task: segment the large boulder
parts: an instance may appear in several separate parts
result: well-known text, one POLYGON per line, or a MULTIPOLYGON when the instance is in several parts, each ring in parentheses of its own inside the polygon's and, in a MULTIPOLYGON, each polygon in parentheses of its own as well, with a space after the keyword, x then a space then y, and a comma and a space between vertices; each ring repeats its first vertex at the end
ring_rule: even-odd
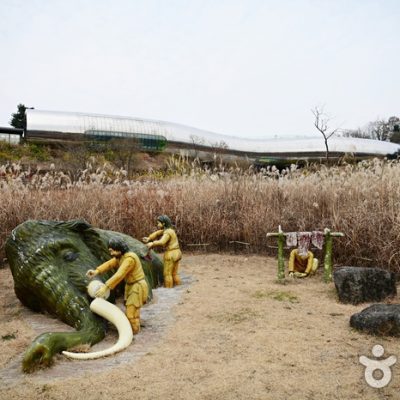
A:
POLYGON ((352 267, 347 266, 336 270, 333 275, 334 281, 340 302, 345 303, 359 304, 365 302, 374 302, 381 301, 387 297, 391 296, 395 296, 397 292, 396 287, 396 278, 394 273, 386 271, 382 269, 374 268, 352 267))
POLYGON ((370 334, 384 336, 400 336, 400 304, 373 304, 360 312, 351 316, 350 321, 350 326, 356 329, 370 334))

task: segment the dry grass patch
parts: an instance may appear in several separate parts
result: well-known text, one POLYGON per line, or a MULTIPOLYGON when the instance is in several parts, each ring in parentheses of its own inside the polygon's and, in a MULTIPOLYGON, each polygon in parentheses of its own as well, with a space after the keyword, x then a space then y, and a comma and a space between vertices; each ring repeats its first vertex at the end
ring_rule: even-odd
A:
POLYGON ((247 307, 246 307, 233 312, 226 312, 214 314, 208 314, 206 317, 217 322, 222 323, 226 323, 235 325, 246 321, 250 321, 260 317, 261 314, 247 307))
POLYGON ((298 303, 299 303, 299 301, 298 297, 294 294, 289 292, 283 291, 270 291, 258 290, 251 296, 257 299, 269 298, 275 300, 283 302, 298 303))

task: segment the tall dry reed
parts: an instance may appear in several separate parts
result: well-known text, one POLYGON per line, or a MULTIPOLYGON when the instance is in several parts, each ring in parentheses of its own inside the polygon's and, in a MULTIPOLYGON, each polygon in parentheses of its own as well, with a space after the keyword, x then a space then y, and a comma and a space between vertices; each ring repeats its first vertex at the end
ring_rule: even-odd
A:
POLYGON ((0 170, 0 238, 1 254, 4 258, 4 241, 13 228, 27 219, 67 220, 81 218, 100 228, 121 231, 139 238, 154 230, 156 216, 167 213, 175 223, 184 249, 193 249, 195 244, 203 244, 208 251, 233 250, 233 241, 249 243, 248 251, 273 255, 277 251, 267 245, 274 245, 272 238, 267 242, 266 233, 277 231, 279 225, 286 231, 303 231, 327 228, 345 233, 344 238, 334 240, 334 261, 336 265, 378 266, 395 271, 400 271, 400 163, 378 160, 342 167, 322 167, 315 172, 293 168, 281 172, 271 169, 260 171, 233 169, 204 170, 196 166, 185 165, 181 168, 175 164, 173 177, 161 178, 156 175, 145 177, 135 181, 126 181, 123 171, 104 169, 93 171, 89 168, 81 173, 78 180, 73 181, 64 173, 55 171, 42 175, 21 171, 17 165, 3 166, 0 170))

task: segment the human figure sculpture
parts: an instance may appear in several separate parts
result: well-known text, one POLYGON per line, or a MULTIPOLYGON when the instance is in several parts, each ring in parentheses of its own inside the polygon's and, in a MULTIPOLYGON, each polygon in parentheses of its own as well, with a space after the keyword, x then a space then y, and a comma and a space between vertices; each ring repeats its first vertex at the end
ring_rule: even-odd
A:
POLYGON ((127 244, 121 239, 114 238, 109 240, 108 245, 110 254, 113 258, 94 269, 88 270, 86 275, 91 278, 115 268, 119 268, 111 278, 106 281, 104 285, 95 293, 96 297, 103 297, 108 290, 113 289, 123 280, 125 280, 125 293, 124 297, 126 308, 126 315, 132 327, 133 334, 139 333, 140 329, 140 308, 146 303, 149 291, 141 263, 139 258, 134 252, 130 251, 127 244))
POLYGON ((295 277, 302 278, 314 274, 318 267, 318 259, 315 258, 313 253, 310 251, 303 252, 298 249, 293 249, 290 254, 288 266, 289 273, 289 277, 295 277))
POLYGON ((169 217, 165 215, 162 215, 157 218, 157 226, 159 229, 148 236, 142 239, 149 249, 150 249, 156 246, 165 246, 164 261, 164 268, 163 272, 164 276, 164 286, 167 288, 171 288, 175 285, 179 285, 181 282, 180 278, 178 274, 179 263, 182 257, 182 254, 179 245, 178 238, 171 221, 169 217), (158 240, 154 239, 161 238, 158 240))

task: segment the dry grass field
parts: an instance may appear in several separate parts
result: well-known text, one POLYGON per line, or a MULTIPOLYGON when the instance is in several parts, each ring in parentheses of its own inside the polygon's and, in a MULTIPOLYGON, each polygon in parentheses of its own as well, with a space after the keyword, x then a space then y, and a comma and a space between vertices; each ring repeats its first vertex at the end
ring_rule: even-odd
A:
POLYGON ((0 257, 4 257, 4 241, 14 227, 28 219, 68 220, 82 217, 96 227, 124 232, 140 238, 154 229, 156 217, 161 214, 168 214, 176 225, 184 250, 193 249, 193 244, 206 244, 209 251, 232 250, 232 240, 249 243, 248 250, 254 254, 274 254, 266 245, 266 232, 275 232, 280 224, 284 231, 306 231, 327 228, 343 232, 345 236, 340 242, 340 251, 336 253, 335 262, 340 265, 377 266, 398 272, 400 268, 400 163, 396 161, 389 162, 378 159, 357 164, 329 168, 322 166, 312 169, 289 169, 281 171, 270 169, 259 171, 235 169, 202 169, 197 166, 182 162, 171 162, 169 172, 163 175, 155 172, 131 181, 125 180, 124 172, 105 166, 96 169, 90 166, 81 172, 76 181, 63 172, 51 171, 45 174, 22 171, 18 165, 0 166, 0 257))
MULTIPOLYGON (((134 399, 213 399, 323 400, 366 399, 397 399, 400 388, 400 371, 397 363, 393 368, 392 382, 383 389, 371 389, 364 380, 364 367, 357 361, 360 354, 372 357, 371 350, 375 344, 383 345, 387 356, 393 354, 400 357, 398 339, 370 337, 349 328, 349 317, 369 304, 347 305, 338 303, 333 284, 323 284, 322 271, 310 279, 289 281, 286 285, 276 283, 276 260, 268 257, 227 254, 185 254, 181 273, 186 277, 175 305, 169 311, 172 317, 163 331, 152 331, 150 317, 144 317, 144 327, 126 353, 124 362, 114 362, 113 357, 95 361, 87 368, 83 362, 68 361, 60 356, 51 369, 24 376, 19 370, 14 371, 11 383, 4 376, 4 371, 17 360, 20 354, 38 332, 31 321, 46 319, 42 316, 27 317, 27 312, 14 296, 9 269, 0 269, 0 337, 0 377, 4 379, 0 386, 0 399, 9 400, 24 399, 57 400, 134 399), (65 373, 58 377, 54 371, 61 372, 65 367, 65 373)), ((50 327, 53 321, 49 318, 47 323, 50 327)))

